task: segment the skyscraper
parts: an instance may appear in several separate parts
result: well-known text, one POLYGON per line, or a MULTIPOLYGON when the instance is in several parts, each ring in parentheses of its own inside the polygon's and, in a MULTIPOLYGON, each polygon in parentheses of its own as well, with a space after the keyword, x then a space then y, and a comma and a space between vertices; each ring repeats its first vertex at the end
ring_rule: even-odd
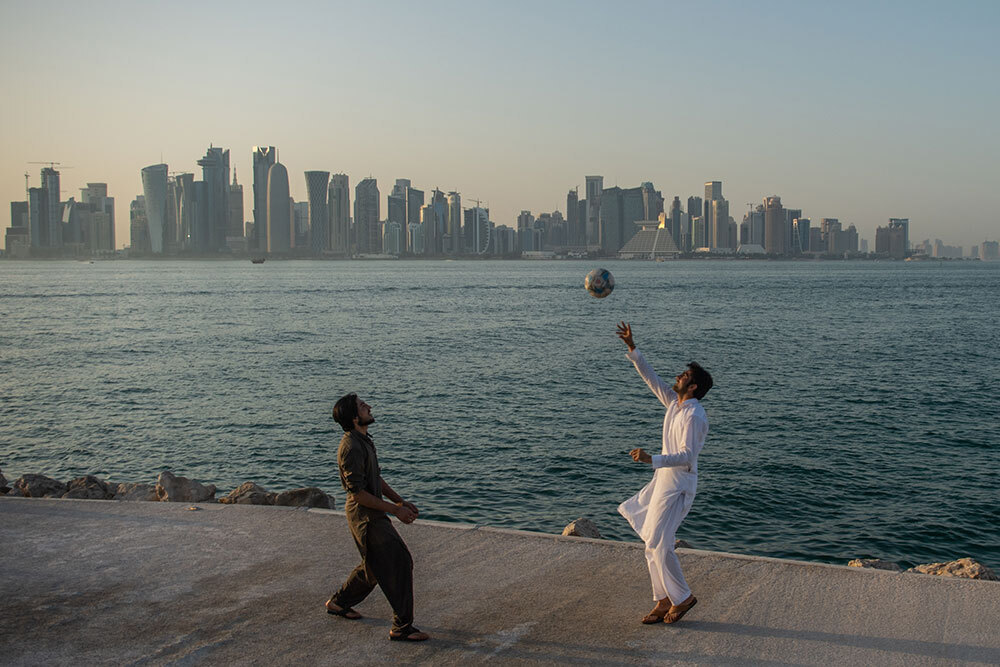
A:
POLYGON ((307 191, 309 227, 310 233, 310 246, 313 253, 319 255, 328 249, 330 236, 329 226, 330 220, 328 205, 328 195, 329 171, 306 171, 305 175, 307 191))
POLYGON ((250 247, 264 253, 268 248, 267 235, 267 203, 268 175, 270 167, 277 161, 277 153, 274 146, 254 146, 252 151, 253 167, 253 217, 255 238, 251 240, 250 247))
POLYGON ((601 245, 600 212, 603 190, 603 176, 594 175, 585 177, 586 205, 587 214, 585 224, 586 245, 601 245))
POLYGON ((149 234, 149 229, 146 214, 144 195, 139 195, 130 203, 130 252, 139 255, 149 253, 151 246, 149 234))
POLYGON ((710 201, 711 207, 711 227, 709 230, 712 235, 712 248, 733 249, 733 241, 730 227, 729 204, 727 200, 721 198, 710 201))
POLYGON ((243 187, 237 181, 237 175, 236 170, 234 167, 232 183, 229 188, 228 212, 229 218, 229 222, 227 230, 227 237, 242 237, 244 234, 244 210, 243 187))
POLYGON ((728 203, 725 207, 725 219, 717 219, 713 212, 721 209, 713 206, 712 201, 723 201, 721 180, 705 182, 705 193, 703 203, 703 216, 705 223, 706 243, 709 248, 727 247, 725 240, 728 234, 728 203))
POLYGON ((616 253, 628 239, 622 240, 623 221, 625 216, 624 207, 624 191, 618 186, 606 189, 602 189, 599 213, 599 243, 603 252, 607 254, 616 253))
POLYGON ((175 174, 174 192, 176 213, 178 240, 180 247, 186 250, 192 250, 194 245, 193 239, 195 210, 194 205, 194 174, 190 173, 175 174))
POLYGON ((461 195, 457 192, 453 191, 448 193, 448 225, 449 243, 450 247, 448 251, 451 255, 456 255, 461 252, 462 244, 461 232, 462 226, 462 212, 461 195))
MULTIPOLYGON (((411 186, 409 180, 405 180, 407 184, 404 188, 404 193, 406 216, 407 226, 414 225, 420 225, 422 222, 420 210, 424 204, 424 192, 411 186)), ((408 247, 409 252, 417 253, 417 251, 408 247)))
POLYGON ((643 203, 643 215, 639 220, 648 221, 659 220, 659 214, 664 212, 664 199, 661 192, 657 191, 651 182, 643 182, 640 186, 643 203))
POLYGON ((92 212, 91 221, 91 230, 88 236, 88 242, 92 251, 98 252, 115 251, 115 198, 107 196, 107 183, 88 183, 86 188, 81 188, 81 201, 90 206, 92 212))
POLYGON ((145 167, 141 171, 145 211, 148 230, 149 251, 153 254, 163 254, 167 219, 167 187, 168 167, 165 163, 145 167))
POLYGON ((60 184, 60 173, 51 167, 46 167, 41 170, 42 187, 45 191, 45 203, 47 210, 47 246, 51 248, 58 248, 62 246, 61 214, 62 210, 60 184))
POLYGON ((329 186, 328 198, 330 239, 328 249, 337 254, 348 255, 350 251, 350 211, 349 180, 346 174, 333 174, 329 186))
POLYGON ((492 225, 489 220, 489 210, 481 207, 478 206, 464 210, 464 236, 467 240, 467 246, 473 253, 482 255, 490 252, 492 225))
POLYGON ((436 187, 431 194, 430 206, 432 207, 433 220, 426 238, 426 242, 427 246, 425 250, 426 254, 442 254, 445 250, 444 243, 448 221, 448 204, 446 195, 436 187))
POLYGON ((667 218, 669 221, 668 227, 672 238, 678 249, 683 249, 683 231, 681 225, 681 216, 683 215, 681 209, 681 203, 679 197, 675 196, 670 206, 667 218))
POLYGON ((267 251, 273 253, 286 253, 291 250, 293 233, 288 174, 284 165, 276 161, 268 170, 267 185, 267 229, 266 236, 268 243, 267 251))
POLYGON ((909 222, 909 218, 889 218, 889 227, 901 229, 903 246, 904 252, 909 251, 910 247, 908 232, 909 222))
POLYGON ((568 191, 567 198, 567 213, 566 217, 567 223, 567 245, 579 245, 583 243, 579 240, 579 210, 578 189, 574 188, 568 191))
POLYGON ((786 251, 785 216, 780 197, 776 196, 764 197, 765 250, 768 254, 779 255, 784 255, 786 251))
POLYGON ((382 239, 380 219, 380 198, 376 178, 368 177, 359 182, 355 189, 354 220, 357 238, 357 251, 363 253, 381 253, 381 245, 382 239))
POLYGON ((216 252, 225 246, 225 239, 229 224, 228 206, 229 200, 229 150, 209 145, 205 156, 196 162, 203 170, 203 180, 206 184, 206 189, 208 200, 208 246, 205 250, 212 252, 216 252))

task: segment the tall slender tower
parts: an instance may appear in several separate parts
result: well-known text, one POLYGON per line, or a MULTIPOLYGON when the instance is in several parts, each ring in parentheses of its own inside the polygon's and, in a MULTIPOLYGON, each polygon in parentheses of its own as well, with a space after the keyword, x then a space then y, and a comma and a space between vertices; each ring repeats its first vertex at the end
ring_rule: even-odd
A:
POLYGON ((589 245, 601 244, 600 215, 601 200, 603 191, 603 176, 585 176, 587 213, 585 223, 585 243, 589 245))
POLYGON ((355 188, 354 220, 357 242, 357 251, 363 253, 381 253, 382 245, 380 218, 380 206, 379 193, 376 179, 370 177, 362 180, 355 188))
POLYGON ((194 220, 195 216, 194 201, 194 173, 181 173, 175 175, 175 186, 174 190, 177 213, 178 238, 181 248, 189 251, 193 246, 194 220))
POLYGON ((197 164, 203 168, 203 179, 207 186, 208 209, 208 251, 216 252, 225 245, 225 238, 229 223, 228 209, 229 197, 229 150, 216 147, 210 145, 204 157, 198 160, 197 164))
POLYGON ((228 214, 228 225, 226 237, 244 237, 244 212, 243 189, 242 185, 238 184, 236 170, 234 166, 232 183, 229 187, 228 214))
POLYGON ((252 151, 253 173, 253 206, 254 238, 249 241, 250 248, 264 253, 268 249, 267 228, 268 211, 267 198, 269 169, 277 160, 277 152, 274 146, 254 146, 252 151))
POLYGON ((781 255, 786 254, 785 213, 779 196, 770 196, 763 199, 764 211, 765 249, 768 254, 781 255))
POLYGON ((166 230, 167 214, 167 188, 168 166, 163 163, 142 168, 141 175, 143 188, 146 218, 148 228, 150 251, 154 254, 162 254, 164 249, 164 238, 166 230))
MULTIPOLYGON (((705 183, 705 193, 703 203, 703 217, 705 225, 706 241, 707 246, 711 248, 720 247, 718 241, 720 240, 717 234, 721 225, 728 225, 728 220, 717 221, 713 215, 713 201, 718 201, 723 199, 721 181, 710 181, 705 183)), ((724 233, 720 238, 725 238, 724 233)))
POLYGON ((287 168, 279 162, 275 162, 268 170, 267 189, 267 236, 268 244, 267 251, 273 253, 286 253, 291 250, 293 230, 287 168))
POLYGON ((328 184, 330 175, 328 171, 306 171, 305 176, 307 191, 309 228, 310 232, 310 247, 312 252, 318 255, 323 253, 329 246, 329 237, 328 184))
POLYGON ((343 174, 333 174, 329 186, 328 199, 330 240, 328 249, 338 254, 348 255, 350 251, 350 196, 348 175, 343 174))
POLYGON ((45 211, 45 226, 44 230, 46 246, 52 248, 62 248, 62 235, 61 230, 62 210, 60 195, 60 172, 50 167, 46 167, 41 170, 41 178, 43 193, 43 204, 45 211))
POLYGON ((579 218, 578 188, 574 188, 568 191, 566 208, 567 208, 566 222, 567 228, 567 245, 580 245, 578 228, 579 218))
POLYGON ((448 209, 448 231, 450 244, 450 248, 445 251, 453 255, 461 253, 462 241, 461 235, 462 219, 461 194, 457 192, 453 191, 448 193, 447 199, 448 209))

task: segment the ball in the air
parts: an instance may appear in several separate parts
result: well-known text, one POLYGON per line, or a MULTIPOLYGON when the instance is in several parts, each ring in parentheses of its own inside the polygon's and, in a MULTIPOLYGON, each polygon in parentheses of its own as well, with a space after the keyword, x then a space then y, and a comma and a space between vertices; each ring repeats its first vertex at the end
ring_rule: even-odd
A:
POLYGON ((588 273, 585 279, 585 287, 590 294, 596 298, 603 298, 611 294, 615 285, 614 277, 608 270, 601 268, 597 268, 588 273))

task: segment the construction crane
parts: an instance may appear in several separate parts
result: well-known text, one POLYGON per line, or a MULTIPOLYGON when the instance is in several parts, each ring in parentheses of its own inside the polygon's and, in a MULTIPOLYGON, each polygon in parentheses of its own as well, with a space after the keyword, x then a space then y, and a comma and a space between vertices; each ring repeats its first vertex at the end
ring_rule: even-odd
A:
MULTIPOLYGON (((58 161, 29 161, 28 164, 34 164, 49 165, 50 169, 55 169, 55 165, 62 165, 62 163, 58 161)), ((60 166, 60 169, 69 169, 74 167, 66 166, 60 166)))

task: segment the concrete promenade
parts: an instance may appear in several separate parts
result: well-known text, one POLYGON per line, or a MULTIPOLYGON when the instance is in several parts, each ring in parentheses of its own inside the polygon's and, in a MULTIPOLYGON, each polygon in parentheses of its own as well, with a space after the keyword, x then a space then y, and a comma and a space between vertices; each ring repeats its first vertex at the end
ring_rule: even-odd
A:
POLYGON ((342 514, 328 511, 255 506, 167 503, 0 498, 0 664, 323 664, 466 663, 535 664, 544 663, 645 664, 916 665, 1000 663, 1000 583, 906 574, 681 549, 678 553, 699 603, 679 624, 643 626, 638 621, 653 605, 641 545, 420 521, 399 528, 415 559, 416 625, 434 637, 421 645, 387 641, 390 609, 378 589, 358 609, 366 618, 354 622, 326 615, 322 604, 359 560, 342 514))

